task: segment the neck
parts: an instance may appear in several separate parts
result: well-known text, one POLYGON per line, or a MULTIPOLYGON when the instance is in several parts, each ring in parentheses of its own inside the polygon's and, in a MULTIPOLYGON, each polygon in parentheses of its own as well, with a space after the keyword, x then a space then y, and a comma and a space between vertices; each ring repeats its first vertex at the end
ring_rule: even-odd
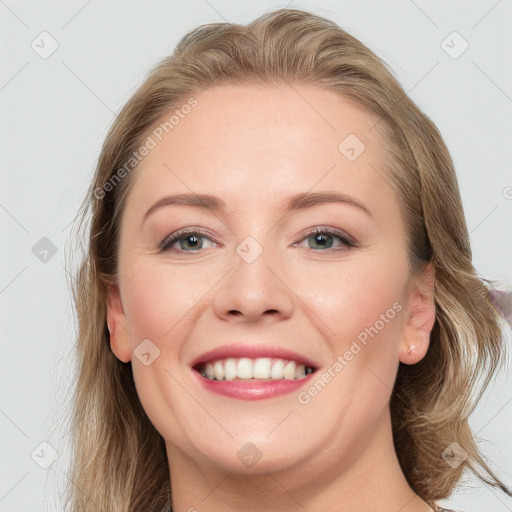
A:
POLYGON ((402 509, 411 512, 431 512, 431 508, 411 490, 402 472, 394 449, 389 412, 387 408, 375 430, 358 438, 358 448, 344 454, 345 447, 337 448, 328 446, 314 457, 283 471, 249 475, 237 473, 209 465, 199 464, 174 446, 167 444, 167 451, 170 469, 174 512, 236 512, 249 509, 253 512, 295 512, 299 510, 325 510, 340 512, 365 512, 369 510, 383 512, 395 512, 402 509))

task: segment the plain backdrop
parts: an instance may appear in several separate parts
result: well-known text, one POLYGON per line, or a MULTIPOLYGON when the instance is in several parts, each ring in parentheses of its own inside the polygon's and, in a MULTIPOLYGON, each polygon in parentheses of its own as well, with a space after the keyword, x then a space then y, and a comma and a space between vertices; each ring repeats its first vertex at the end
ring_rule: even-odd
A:
MULTIPOLYGON (((512 67, 512 0, 428 1, 423 0, 298 2, 215 0, 160 1, 114 1, 86 0, 31 2, 0 0, 1 62, 0 74, 1 138, 0 222, 2 230, 0 285, 1 392, 0 401, 0 512, 61 511, 59 492, 65 482, 68 457, 66 407, 74 379, 73 368, 74 318, 65 270, 65 247, 72 228, 72 221, 93 172, 103 138, 113 118, 152 66, 170 52, 183 34, 198 24, 227 21, 245 23, 266 11, 288 5, 327 16, 368 45, 389 64, 410 96, 436 123, 444 137, 456 165, 477 270, 484 277, 512 283, 512 67)), ((497 472, 512 486, 512 375, 510 371, 496 380, 470 422, 497 472)), ((511 512, 512 499, 470 477, 444 505, 469 512, 511 512)))

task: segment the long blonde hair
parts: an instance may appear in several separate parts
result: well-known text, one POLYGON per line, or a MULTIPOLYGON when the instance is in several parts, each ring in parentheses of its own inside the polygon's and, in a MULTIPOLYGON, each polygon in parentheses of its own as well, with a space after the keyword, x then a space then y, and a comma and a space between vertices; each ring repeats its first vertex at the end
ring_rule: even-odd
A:
POLYGON ((489 286, 475 272, 455 171, 450 155, 436 126, 408 97, 386 65, 373 52, 330 20, 300 10, 283 9, 265 14, 246 26, 224 23, 200 26, 183 37, 172 55, 159 62, 117 116, 104 142, 94 177, 78 215, 77 238, 88 242, 72 288, 78 322, 76 351, 78 378, 74 392, 71 430, 73 447, 66 504, 73 511, 162 511, 171 505, 169 470, 163 438, 148 419, 137 396, 130 363, 122 363, 111 351, 106 321, 107 286, 116 282, 119 221, 136 167, 123 173, 115 184, 112 179, 139 148, 151 125, 193 95, 213 85, 248 83, 271 84, 282 83, 311 85, 333 91, 374 115, 380 120, 375 127, 386 139, 390 150, 385 170, 399 197, 408 238, 411 272, 420 272, 428 262, 435 268, 436 319, 427 356, 416 365, 400 365, 390 405, 395 446, 401 468, 412 489, 428 503, 449 496, 467 466, 484 481, 512 495, 481 456, 467 419, 504 357, 504 342, 500 319, 489 300, 489 286), (464 463, 454 469, 443 460, 442 452, 455 441, 469 454, 464 463))

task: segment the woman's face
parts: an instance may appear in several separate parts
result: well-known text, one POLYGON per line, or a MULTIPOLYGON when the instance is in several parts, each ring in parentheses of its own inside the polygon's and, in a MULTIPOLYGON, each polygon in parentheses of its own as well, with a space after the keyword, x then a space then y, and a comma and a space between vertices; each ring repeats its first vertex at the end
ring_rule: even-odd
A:
POLYGON ((327 91, 305 86, 258 87, 249 85, 216 87, 196 95, 193 108, 177 108, 157 122, 151 135, 155 144, 134 171, 134 182, 121 218, 119 254, 119 289, 113 288, 109 297, 109 323, 116 326, 112 347, 122 361, 131 360, 137 391, 148 417, 166 441, 170 459, 186 458, 199 465, 240 473, 287 470, 307 461, 309 469, 348 462, 390 437, 388 405, 399 361, 414 363, 425 354, 429 338, 420 335, 426 319, 412 315, 416 284, 408 270, 405 230, 396 195, 383 176, 386 145, 374 127, 377 119, 327 91), (166 238, 175 233, 181 236, 164 244, 166 238), (411 355, 406 352, 409 344, 417 345, 411 355), (175 113, 174 121, 158 130, 175 113))

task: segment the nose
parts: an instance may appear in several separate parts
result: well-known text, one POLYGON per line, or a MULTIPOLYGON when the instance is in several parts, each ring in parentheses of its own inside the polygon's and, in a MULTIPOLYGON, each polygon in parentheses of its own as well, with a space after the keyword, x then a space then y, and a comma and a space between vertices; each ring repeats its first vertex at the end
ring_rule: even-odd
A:
POLYGON ((287 319, 293 314, 294 306, 294 295, 286 282, 286 277, 280 269, 279 262, 271 256, 270 251, 263 250, 262 254, 254 261, 248 262, 236 252, 233 256, 233 268, 220 283, 213 301, 213 305, 216 315, 223 320, 239 322, 278 321, 287 319))

